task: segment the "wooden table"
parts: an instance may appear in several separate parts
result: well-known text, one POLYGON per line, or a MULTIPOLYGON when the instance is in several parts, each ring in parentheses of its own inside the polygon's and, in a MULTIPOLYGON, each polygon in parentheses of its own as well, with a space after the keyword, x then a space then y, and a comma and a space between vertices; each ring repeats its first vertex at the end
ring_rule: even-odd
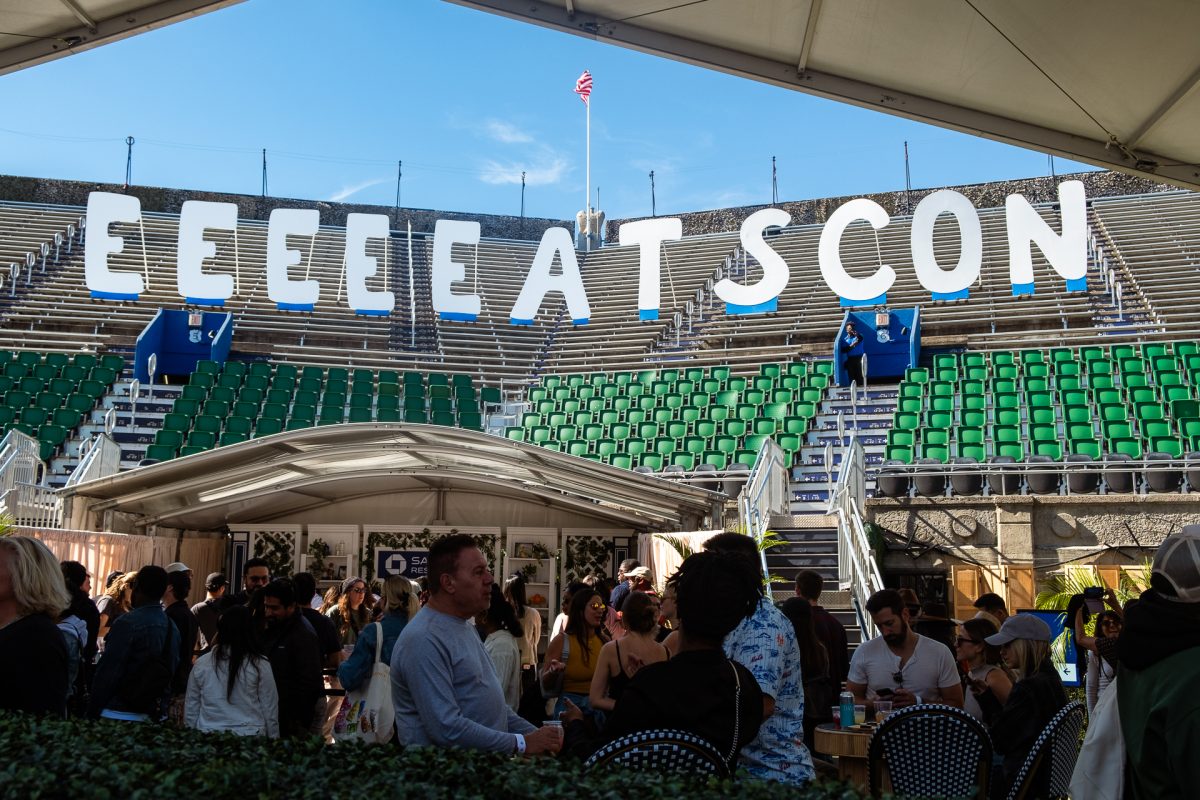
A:
POLYGON ((869 789, 870 780, 868 758, 868 746, 874 729, 851 730, 843 729, 832 723, 817 725, 814 735, 814 744, 817 751, 824 754, 838 757, 839 778, 864 789, 869 789))

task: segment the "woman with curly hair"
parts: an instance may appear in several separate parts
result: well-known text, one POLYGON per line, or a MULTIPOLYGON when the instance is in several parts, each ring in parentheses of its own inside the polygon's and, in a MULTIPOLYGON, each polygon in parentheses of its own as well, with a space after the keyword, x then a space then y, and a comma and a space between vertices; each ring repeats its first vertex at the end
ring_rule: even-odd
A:
POLYGON ((330 609, 327 614, 337 627, 344 648, 352 647, 365 627, 371 622, 370 612, 364 601, 368 590, 366 582, 360 577, 349 577, 342 583, 340 595, 336 607, 330 609))
POLYGON ((131 610, 132 592, 132 584, 137 572, 125 573, 109 584, 103 595, 97 603, 100 622, 98 633, 98 638, 102 640, 107 634, 113 623, 121 616, 131 610))

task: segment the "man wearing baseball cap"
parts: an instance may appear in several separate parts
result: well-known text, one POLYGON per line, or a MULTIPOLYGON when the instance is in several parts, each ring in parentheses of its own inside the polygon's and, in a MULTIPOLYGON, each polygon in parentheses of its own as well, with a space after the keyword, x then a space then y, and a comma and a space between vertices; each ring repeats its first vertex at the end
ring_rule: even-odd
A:
POLYGON ((228 583, 226 575, 220 572, 209 573, 205 581, 205 587, 207 596, 204 601, 193 606, 191 610, 198 622, 200 631, 200 639, 197 646, 200 651, 205 652, 210 649, 216 633, 217 623, 221 612, 223 599, 227 591, 228 583))
POLYGON ((1154 558, 1149 589, 1127 607, 1125 624, 1118 645, 1120 660, 1117 682, 1119 716, 1126 749, 1126 798, 1133 800, 1177 800, 1200 797, 1200 758, 1196 758, 1200 737, 1200 525, 1192 525, 1164 540, 1154 558))

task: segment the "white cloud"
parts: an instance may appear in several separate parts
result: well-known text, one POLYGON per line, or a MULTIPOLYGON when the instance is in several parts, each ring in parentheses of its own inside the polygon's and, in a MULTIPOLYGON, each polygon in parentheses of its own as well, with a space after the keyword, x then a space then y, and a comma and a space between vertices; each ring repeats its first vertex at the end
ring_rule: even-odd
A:
POLYGON ((341 202, 363 190, 384 183, 386 179, 381 178, 366 181, 356 184, 344 186, 329 197, 329 202, 341 202))
POLYGON ((516 126, 507 122, 493 119, 485 122, 485 131, 489 137, 499 142, 507 144, 516 144, 529 143, 533 141, 533 137, 516 126))
POLYGON ((481 167, 479 179, 491 185, 520 184, 522 171, 524 171, 526 184, 530 186, 549 185, 559 183, 569 168, 569 162, 563 156, 550 152, 541 155, 533 163, 485 161, 481 167))

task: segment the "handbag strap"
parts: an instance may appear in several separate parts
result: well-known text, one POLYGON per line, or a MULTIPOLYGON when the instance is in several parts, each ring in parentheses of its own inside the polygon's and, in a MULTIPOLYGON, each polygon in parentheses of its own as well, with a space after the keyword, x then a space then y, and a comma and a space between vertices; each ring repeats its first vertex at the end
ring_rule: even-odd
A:
POLYGON ((377 622, 373 624, 376 629, 377 638, 375 650, 375 663, 381 661, 383 632, 381 623, 377 622))
POLYGON ((736 666, 732 660, 727 660, 733 672, 735 680, 735 707, 733 737, 730 750, 728 755, 725 759, 726 763, 732 768, 734 759, 738 745, 740 733, 740 692, 741 688, 740 683, 740 678, 736 666))

